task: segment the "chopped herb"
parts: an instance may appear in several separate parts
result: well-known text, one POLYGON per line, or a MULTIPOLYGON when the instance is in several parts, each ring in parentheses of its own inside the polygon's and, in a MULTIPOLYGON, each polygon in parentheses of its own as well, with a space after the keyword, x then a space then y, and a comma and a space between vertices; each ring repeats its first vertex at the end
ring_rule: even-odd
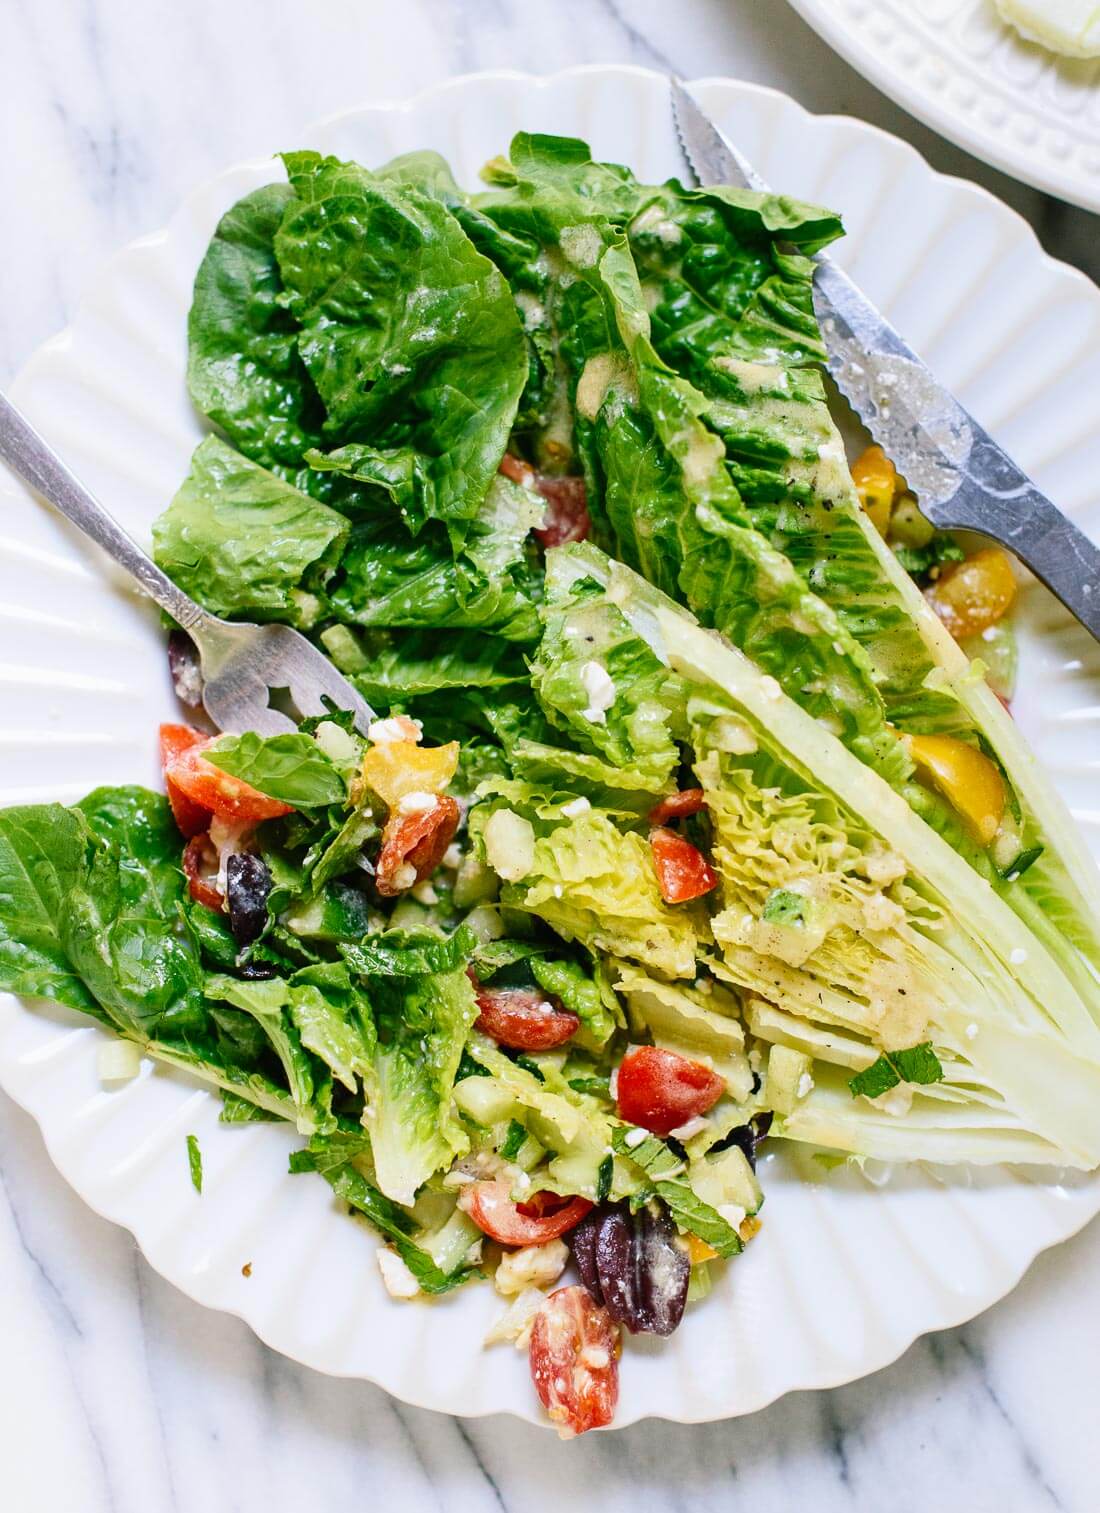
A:
POLYGON ((601 1097, 606 1099, 610 1098, 610 1083, 608 1078, 602 1077, 578 1077, 569 1079, 569 1087, 579 1093, 601 1097))
POLYGON ((806 899, 804 895, 787 889, 773 889, 766 899, 761 918, 765 923, 785 925, 796 925, 805 923, 805 912, 806 899))
POLYGON ((193 1134, 189 1134, 186 1139, 191 1180, 196 1192, 201 1194, 203 1183, 203 1169, 202 1156, 197 1137, 193 1134))
POLYGON ((876 1061, 850 1079, 848 1084, 853 1096, 864 1096, 874 1100, 903 1082, 926 1085, 943 1080, 944 1074, 943 1067, 930 1042, 924 1042, 908 1049, 881 1054, 876 1061))
POLYGON ((516 1157, 527 1139, 527 1131, 523 1124, 513 1118, 509 1125, 507 1133, 499 1152, 502 1159, 511 1161, 516 1157))
POLYGON ((521 1067, 527 1071, 541 1083, 545 1081, 544 1073, 538 1063, 528 1056, 520 1054, 514 1057, 514 1061, 516 1065, 521 1067))
POLYGON ((926 580, 933 569, 947 563, 963 561, 966 553, 948 534, 937 532, 925 546, 919 547, 898 546, 894 548, 897 559, 906 572, 919 581, 926 580))
POLYGON ((604 1203, 610 1195, 614 1162, 613 1156, 609 1154, 602 1159, 598 1169, 596 1189, 596 1203, 604 1203))
POLYGON ((1035 863, 1044 852, 1045 846, 1037 845, 1019 853, 1013 861, 1001 871, 1000 876, 1005 882, 1014 882, 1035 863))

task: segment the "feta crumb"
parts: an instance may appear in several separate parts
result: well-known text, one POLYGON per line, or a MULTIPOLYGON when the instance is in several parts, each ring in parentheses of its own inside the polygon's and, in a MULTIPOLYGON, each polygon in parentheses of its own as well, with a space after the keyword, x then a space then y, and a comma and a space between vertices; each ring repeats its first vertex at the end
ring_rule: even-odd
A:
POLYGON ((881 931, 895 929, 904 923, 906 917, 904 908, 880 892, 876 893, 863 900, 862 907, 863 922, 870 931, 881 931))
POLYGON ((506 1297, 519 1295, 531 1286, 548 1287, 562 1275, 569 1258, 569 1249, 562 1239, 554 1239, 541 1245, 529 1246, 504 1254, 496 1270, 493 1283, 498 1293, 506 1297))
POLYGON ((579 1364, 591 1370, 603 1370, 610 1364, 610 1356, 608 1351, 604 1346, 587 1345, 579 1353, 578 1359, 579 1364))
POLYGON ((564 895, 564 889, 562 884, 553 884, 553 895, 555 899, 561 899, 564 895))
POLYGON ((624 1138, 624 1144, 630 1149, 636 1148, 645 1141, 648 1136, 648 1132, 644 1128, 636 1127, 628 1131, 624 1138))
POLYGON ((406 1300, 414 1297, 421 1291, 418 1282, 404 1261, 393 1251, 384 1247, 377 1250, 376 1255, 383 1282, 388 1293, 393 1299, 406 1300))
POLYGON ((689 1140, 695 1135, 710 1127, 710 1121, 699 1115, 695 1115, 677 1128, 671 1130, 670 1134, 678 1140, 683 1141, 689 1140))
POLYGON ((404 794, 398 801, 397 808, 398 814, 407 815, 428 812, 436 807, 438 800, 436 795, 425 791, 415 791, 404 794))
POLYGON ((967 1038, 972 1041, 977 1038, 979 1031, 979 1027, 977 1023, 971 1022, 965 1028, 965 1033, 967 1038))
POLYGON ((404 741, 419 742, 422 736, 422 723, 404 716, 394 716, 372 722, 368 729, 368 739, 377 744, 404 741))
POLYGON ((815 1082, 811 1073, 807 1071, 802 1073, 799 1079, 796 1090, 796 1097, 801 1100, 808 1096, 815 1086, 815 1082))
POLYGON ((1015 947, 1010 953, 1009 961, 1013 965, 1020 965, 1027 961, 1028 957, 1028 953, 1026 949, 1021 947, 1015 947))
POLYGON ((582 665, 580 672, 580 680, 588 699, 588 705, 582 712, 582 717, 592 723, 606 724, 606 712, 615 702, 615 685, 604 667, 596 661, 589 661, 582 665))
POLYGON ((453 842, 447 849, 442 859, 441 865, 448 870, 457 870, 461 867, 463 859, 463 851, 459 844, 453 842))
POLYGON ((393 874, 392 885, 396 891, 404 891, 410 889, 416 882, 416 867, 412 863, 404 862, 398 865, 393 874))
POLYGON ((781 686, 775 678, 768 674, 763 674, 760 679, 760 688, 763 695, 769 701, 778 701, 782 696, 781 686))
POLYGON ((411 888, 411 896, 418 902, 426 906, 431 906, 439 902, 439 895, 429 879, 425 879, 411 888))
POLYGON ((592 807, 588 797, 580 796, 562 806, 562 815, 571 819, 582 815, 590 811, 592 807))

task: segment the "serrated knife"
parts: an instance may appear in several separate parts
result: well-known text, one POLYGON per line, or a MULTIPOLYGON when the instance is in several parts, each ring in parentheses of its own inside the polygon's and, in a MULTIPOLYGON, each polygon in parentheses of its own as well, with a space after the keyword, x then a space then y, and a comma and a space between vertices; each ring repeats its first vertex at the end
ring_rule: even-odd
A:
MULTIPOLYGON (((827 352, 827 367, 837 386, 916 494, 923 514, 939 528, 973 530, 1001 543, 1029 567, 1099 641, 1100 637, 1100 550, 1047 498, 936 377, 855 284, 826 254, 817 254, 813 299, 827 352)), ((671 80, 672 107, 679 138, 690 169, 700 186, 725 185, 767 192, 769 187, 677 80, 671 80)))

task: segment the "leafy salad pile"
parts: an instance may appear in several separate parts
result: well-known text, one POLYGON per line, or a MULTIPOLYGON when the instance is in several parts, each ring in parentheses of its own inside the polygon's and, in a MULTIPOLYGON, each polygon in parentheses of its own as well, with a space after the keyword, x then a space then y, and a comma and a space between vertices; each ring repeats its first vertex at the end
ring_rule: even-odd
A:
MULTIPOLYGON (((276 738, 163 728, 168 799, 139 788, 99 789, 75 807, 32 806, 0 812, 0 986, 84 1010, 139 1049, 221 1088, 226 1121, 288 1120, 304 1138, 292 1169, 317 1173, 383 1236, 382 1275, 394 1296, 438 1295, 490 1271, 512 1303, 495 1337, 528 1339, 536 1388, 558 1424, 575 1432, 610 1419, 620 1325, 664 1334, 759 1226, 755 1147, 766 1133, 844 1159, 1100 1164, 1100 892, 1081 842, 977 664, 970 662, 913 581, 962 553, 929 530, 894 552, 861 504, 824 394, 809 255, 841 233, 835 215, 781 196, 641 183, 572 139, 519 134, 470 196, 434 152, 411 153, 375 171, 301 151, 284 156, 288 180, 247 195, 222 218, 198 274, 189 326, 189 392, 213 426, 153 535, 159 564, 217 615, 291 623, 311 635, 379 713, 366 736, 339 710, 276 738), (569 1244, 582 1282, 545 1297, 566 1264, 569 1244)), ((177 689, 196 704, 199 677, 176 640, 177 689)))

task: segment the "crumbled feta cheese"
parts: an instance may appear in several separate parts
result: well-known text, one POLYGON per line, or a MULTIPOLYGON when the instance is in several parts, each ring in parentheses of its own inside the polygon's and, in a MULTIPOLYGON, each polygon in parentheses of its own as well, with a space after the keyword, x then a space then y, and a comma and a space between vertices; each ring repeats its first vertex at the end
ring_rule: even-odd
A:
POLYGON ((377 744, 404 741, 419 742, 422 736, 422 723, 404 716, 394 716, 372 722, 368 729, 368 739, 377 744))
POLYGON ((887 886, 904 877, 907 869, 905 859, 897 853, 884 849, 874 849, 861 857, 858 864, 859 868, 868 879, 880 887, 887 886))
POLYGON ((604 1346, 586 1345, 579 1353, 578 1359, 579 1364, 591 1370, 603 1370, 610 1364, 610 1356, 608 1351, 604 1346))
POLYGON ((415 791, 404 794, 398 801, 397 808, 398 814, 407 815, 429 812, 437 806, 438 799, 435 794, 424 791, 415 791))
POLYGON ((457 870, 461 867, 463 860, 463 852, 461 846, 457 843, 452 843, 447 849, 442 859, 441 865, 448 870, 457 870))
POLYGON ((966 1037, 970 1040, 975 1040, 979 1033, 979 1027, 977 1023, 971 1022, 965 1028, 966 1037))
POLYGON ((554 1239, 541 1245, 527 1246, 503 1255, 494 1275, 494 1285, 499 1294, 506 1297, 518 1295, 531 1286, 545 1287, 550 1285, 560 1277, 569 1259, 568 1246, 560 1239, 554 1239))
POLYGON ((760 688, 763 695, 769 701, 778 701, 782 696, 782 689, 777 680, 769 674, 763 674, 760 679, 760 688))
POLYGON ((425 879, 411 888, 411 896, 418 902, 429 907, 439 902, 439 895, 429 879, 425 879))
POLYGON ((600 662, 590 661, 582 665, 580 672, 580 680, 588 699, 588 705, 582 712, 582 717, 592 723, 606 724, 606 712, 614 703, 616 694, 614 682, 600 662))
POLYGON ((555 899, 561 899, 564 895, 564 888, 562 884, 554 884, 552 891, 555 899))
POLYGON ((590 811, 592 807, 588 797, 580 796, 563 805, 561 812, 563 816, 571 819, 582 815, 590 811))
POLYGON ((1015 947, 1010 953, 1009 961, 1013 965, 1020 965, 1027 961, 1028 957, 1028 953, 1026 949, 1021 947, 1015 947))
POLYGON ((799 1100, 804 1099, 813 1089, 815 1085, 814 1079, 811 1073, 807 1071, 802 1073, 797 1084, 796 1095, 799 1100))
POLYGON ((393 1251, 382 1246, 376 1253, 379 1267, 384 1285, 390 1296, 395 1299, 406 1300, 414 1297, 421 1291, 418 1282, 404 1261, 393 1251))
POLYGON ((624 1143, 628 1148, 632 1149, 636 1148, 646 1140, 648 1133, 644 1128, 636 1127, 629 1130, 624 1138, 624 1143))
POLYGON ((710 1121, 699 1115, 695 1115, 680 1126, 670 1131, 671 1136, 682 1142, 690 1139, 695 1135, 710 1127, 710 1121))
POLYGON ((395 868, 392 878, 392 885, 395 891, 404 891, 410 889, 416 882, 416 867, 412 863, 402 862, 395 868))

